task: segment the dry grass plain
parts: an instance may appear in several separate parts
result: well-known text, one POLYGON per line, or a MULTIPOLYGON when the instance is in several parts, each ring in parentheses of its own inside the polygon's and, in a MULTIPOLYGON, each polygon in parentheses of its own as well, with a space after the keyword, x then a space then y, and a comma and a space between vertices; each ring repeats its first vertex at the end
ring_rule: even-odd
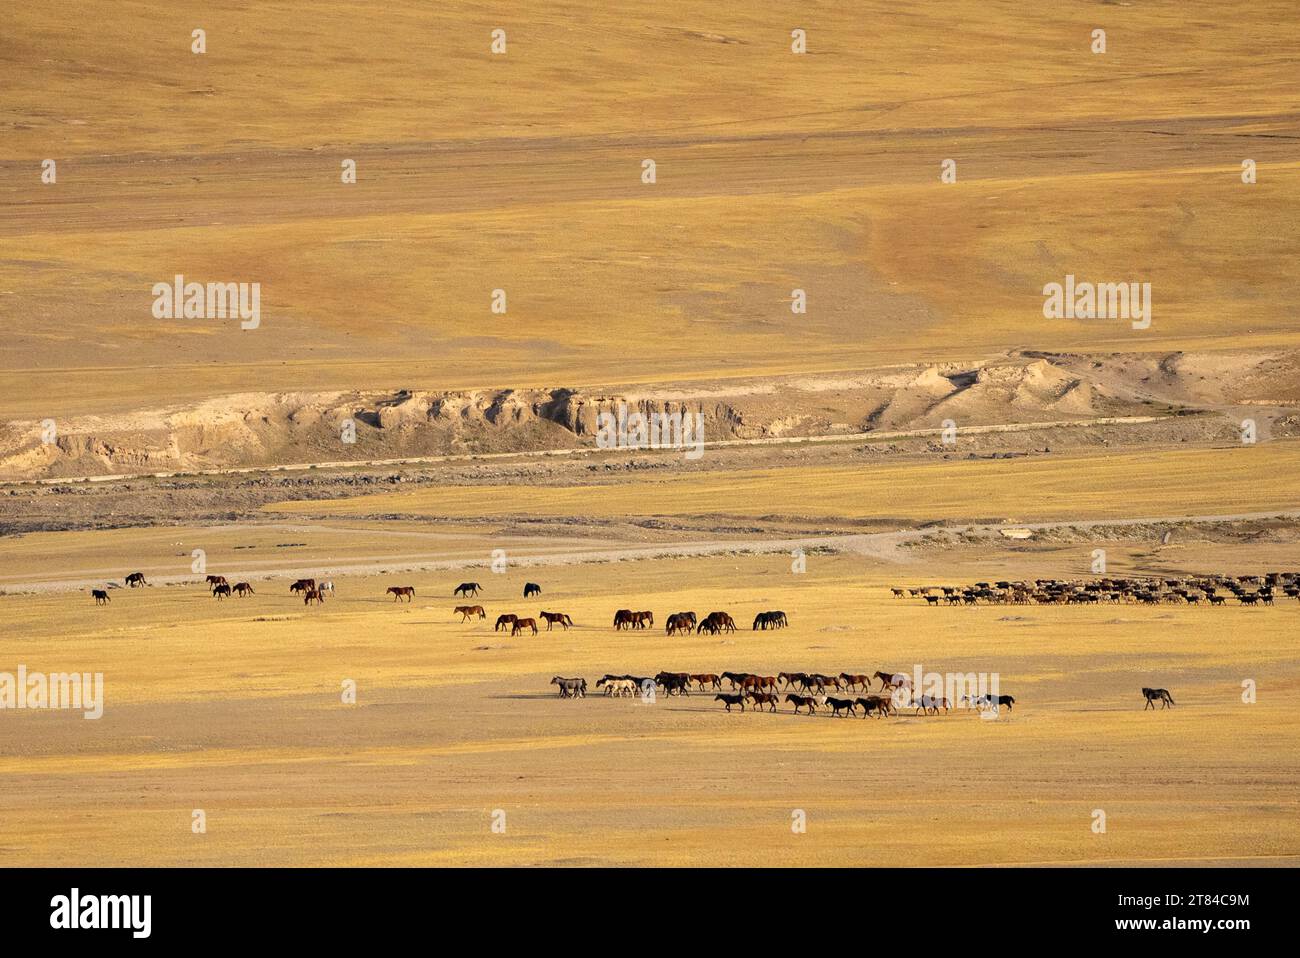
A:
MULTIPOLYGON (((1296 378, 1280 351, 1299 346, 1295 47, 1300 27, 1290 3, 1177 0, 1123 4, 891 3, 610 4, 571 0, 534 11, 487 1, 273 4, 229 0, 203 12, 135 0, 9 8, 0 41, 0 296, 0 420, 151 414, 242 394, 723 383, 1054 351, 1059 369, 1081 374, 1107 353, 1136 354, 1098 374, 1168 419, 1146 433, 1084 428, 1024 457, 943 461, 914 447, 855 464, 774 448, 764 461, 708 456, 701 471, 610 472, 479 462, 437 486, 339 498, 187 479, 112 488, 8 488, 2 522, 29 504, 44 531, 5 537, 0 548, 0 669, 104 672, 105 717, 7 710, 0 718, 0 865, 741 865, 1300 864, 1297 602, 1266 608, 931 608, 889 598, 887 585, 1089 574, 1090 532, 1014 544, 916 544, 925 525, 1271 514, 1296 509, 1296 442, 1224 447, 1246 414, 1293 428, 1296 378), (970 714, 871 721, 723 712, 708 697, 558 701, 552 674, 912 669, 996 672, 1018 707, 994 722, 970 714), (1153 283, 1153 325, 1042 319, 1042 286, 1065 277, 1153 283), (262 284, 262 325, 152 319, 151 287, 175 276, 262 284), (452 616, 452 586, 477 577, 489 612, 569 611, 574 631, 513 638, 452 616), (618 608, 731 610, 743 630, 722 639, 613 632, 618 608), (188 577, 195 547, 215 572, 254 581, 258 596, 218 603, 188 577), (324 572, 338 583, 338 599, 309 610, 286 592, 292 577, 324 572), (84 590, 138 569, 160 584, 95 607, 84 590), (1170 687, 1175 709, 1142 715, 1141 685, 1170 687), (804 574, 791 574, 790 542, 821 537, 804 574), (754 612, 787 610, 790 630, 749 632, 754 612), (389 584, 416 585, 410 606, 384 599, 389 584), (482 566, 499 547, 515 565, 499 576, 482 566), (488 312, 494 288, 509 291, 508 316, 488 312), (496 26, 508 30, 507 56, 487 52, 496 26), (543 583, 541 603, 518 600, 525 579, 543 583), (793 28, 808 30, 808 55, 788 52, 793 28), (59 161, 57 185, 38 182, 45 157, 59 161), (1109 33, 1104 57, 1087 50, 1094 27, 1109 33), (342 159, 357 159, 358 183, 339 183, 342 159), (790 313, 793 288, 808 290, 808 314, 790 313), (188 52, 195 27, 208 31, 208 53, 188 52), (943 159, 958 161, 958 183, 939 182, 943 159), (1259 183, 1240 182, 1244 158, 1258 161, 1259 183), (658 162, 653 187, 638 180, 644 158, 658 162), (191 811, 202 808, 209 831, 191 834, 191 811), (357 705, 339 700, 346 679, 358 683, 357 705)), ((1300 568, 1295 536, 1283 521, 1159 535, 1097 532, 1119 576, 1300 568)))
POLYGON ((851 465, 717 471, 576 485, 469 485, 355 496, 328 502, 305 501, 277 503, 266 508, 271 513, 325 516, 409 515, 457 517, 553 516, 560 517, 705 517, 716 518, 788 516, 833 520, 889 519, 907 525, 939 520, 1044 521, 1238 514, 1292 509, 1296 502, 1295 470, 1300 466, 1300 443, 1280 441, 1251 446, 1053 456, 1039 459, 973 460, 879 465, 869 468, 851 465))
MULTIPOLYGON (((513 639, 451 616, 453 572, 338 578, 339 600, 309 611, 286 593, 287 578, 259 583, 259 596, 217 604, 197 585, 115 592, 111 607, 96 610, 84 595, 0 596, 0 613, 11 632, 2 666, 57 671, 82 667, 105 672, 107 706, 98 722, 67 713, 10 712, 0 763, 7 785, 0 797, 4 864, 845 864, 1300 863, 1295 698, 1300 678, 1292 645, 1300 607, 1290 601, 1272 609, 1105 608, 931 609, 887 598, 887 583, 975 578, 992 568, 1005 575, 1078 574, 1088 554, 1077 547, 996 554, 973 550, 899 569, 852 557, 811 555, 805 575, 792 575, 785 554, 548 567, 483 575, 488 610, 536 611, 516 598, 525 578, 545 583, 543 607, 569 610, 578 628, 513 639), (946 717, 869 720, 722 712, 709 697, 560 701, 547 686, 550 676, 673 671, 911 669, 915 663, 940 671, 996 671, 1018 707, 994 722, 960 711, 946 717), (793 627, 780 633, 741 631, 725 639, 615 633, 607 621, 622 604, 659 610, 728 608, 741 619, 764 607, 788 610, 793 627), (1142 714, 1138 687, 1170 686, 1179 705, 1170 712, 1142 714), (399 578, 418 587, 414 604, 385 602, 381 590, 399 578), (358 704, 340 703, 342 680, 357 681, 358 704), (1241 681, 1258 682, 1258 703, 1242 704, 1241 681), (189 831, 194 808, 205 809, 208 834, 189 831), (790 831, 795 808, 808 813, 807 834, 790 831), (1107 812, 1106 835, 1089 829, 1097 808, 1107 812), (490 831, 495 809, 506 811, 506 834, 490 831)), ((1223 567, 1241 559, 1241 548, 1163 549, 1163 568, 1223 567)), ((1115 572, 1152 567, 1141 547, 1111 547, 1115 572)), ((1286 561, 1253 547, 1250 561, 1286 561)))
POLYGON ((1000 3, 804 5, 796 15, 775 1, 708 7, 678 1, 644 9, 577 2, 526 13, 513 4, 393 2, 377 17, 363 4, 272 5, 234 2, 206 12, 207 54, 188 52, 194 12, 146 3, 93 0, 72 19, 42 4, 14 10, 0 49, 0 125, 8 148, 0 167, 0 299, 11 347, 0 361, 0 415, 38 417, 149 408, 254 390, 565 386, 847 369, 890 362, 981 357, 1028 343, 1051 350, 1214 349, 1296 345, 1297 176, 1293 64, 1281 51, 1297 29, 1287 3, 1157 2, 1134 7, 1000 3), (1115 322, 1043 320, 1041 287, 1066 275, 1151 281, 1156 317, 1141 333, 1115 322), (262 283, 262 327, 151 318, 151 286, 174 276, 262 283), (487 52, 492 24, 508 28, 508 54, 487 52), (57 186, 38 184, 40 159, 61 161, 57 186), (808 30, 809 53, 788 52, 792 27, 808 30), (359 182, 339 184, 341 159, 358 160, 359 182), (509 292, 507 317, 488 312, 494 288, 509 292), (789 313, 792 288, 808 290, 808 314, 789 313), (1108 29, 1108 53, 1089 53, 1090 31, 1108 29), (1244 157, 1260 163, 1258 184, 1239 182, 1244 157), (958 160, 958 184, 939 183, 939 164, 958 160), (658 161, 656 185, 639 182, 644 157, 658 161))

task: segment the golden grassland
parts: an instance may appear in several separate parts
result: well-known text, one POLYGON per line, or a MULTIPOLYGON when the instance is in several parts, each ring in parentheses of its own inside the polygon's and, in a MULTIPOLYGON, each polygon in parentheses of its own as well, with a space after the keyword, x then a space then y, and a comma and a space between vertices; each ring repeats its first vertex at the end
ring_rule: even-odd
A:
MULTIPOLYGON (((392 576, 339 578, 339 599, 311 611, 268 582, 256 598, 216 603, 198 586, 115 592, 112 606, 97 610, 84 595, 0 596, 0 614, 10 632, 0 669, 104 671, 107 706, 99 722, 64 713, 9 713, 0 758, 4 864, 944 864, 1200 862, 1293 863, 1300 858, 1295 794, 1297 717, 1287 705, 1299 681, 1292 640, 1300 608, 1289 601, 1272 609, 1104 608, 933 609, 887 598, 886 583, 968 579, 988 571, 1073 573, 1087 557, 1077 547, 1026 554, 970 552, 898 569, 844 557, 810 555, 807 574, 791 575, 787 555, 553 567, 483 576, 488 610, 536 613, 517 598, 525 577, 545 583, 541 607, 570 611, 576 630, 513 638, 455 620, 451 573, 410 575, 420 594, 409 606, 381 597, 392 576), (656 701, 557 700, 549 676, 658 671, 911 669, 914 663, 939 671, 996 671, 1017 709, 992 722, 967 714, 874 721, 724 713, 704 694, 656 701), (614 607, 728 609, 742 619, 742 631, 722 639, 617 633, 607 627, 614 607), (1171 687, 1178 707, 1157 715, 1141 713, 1140 685, 1171 687), (792 629, 753 634, 746 618, 765 607, 786 609, 792 629), (340 704, 342 680, 357 681, 358 705, 340 704), (208 834, 191 834, 190 812, 205 809, 208 834), (1244 679, 1258 682, 1258 703, 1240 701, 1244 679), (808 814, 807 834, 790 831, 795 808, 808 814), (507 813, 506 835, 489 831, 495 809, 507 813), (1106 835, 1090 831, 1095 808, 1107 813, 1106 835)), ((1162 565, 1232 565, 1242 549, 1192 547, 1162 552, 1162 565)), ((1112 548, 1115 572, 1152 567, 1141 548, 1112 548)))
POLYGON ((271 513, 352 516, 403 514, 462 517, 522 514, 550 516, 806 516, 849 519, 888 518, 904 522, 985 518, 1036 521, 1233 514, 1294 508, 1300 443, 1278 441, 1254 446, 1092 454, 997 460, 969 460, 865 466, 824 466, 695 473, 576 486, 450 486, 332 500, 278 503, 265 507, 271 513))
POLYGON ((954 127, 1031 113, 1061 121, 1084 117, 1226 115, 1245 109, 1262 116, 1293 109, 1291 74, 1280 43, 1294 27, 1284 0, 1236 4, 1168 0, 1112 9, 957 0, 938 12, 925 5, 868 0, 851 8, 832 2, 807 2, 795 13, 777 0, 703 7, 685 0, 670 0, 652 7, 572 1, 531 10, 510 3, 455 0, 432 7, 414 0, 395 0, 379 16, 366 4, 341 0, 272 6, 237 0, 198 14, 182 7, 159 8, 145 0, 86 0, 73 16, 38 6, 13 9, 1 52, 9 85, 5 101, 18 155, 43 157, 54 133, 75 153, 99 153, 107 140, 124 153, 315 146, 321 143, 605 133, 681 133, 683 129, 771 132, 917 126, 954 127), (1081 56, 1098 26, 1110 33, 1107 56, 1081 56), (798 26, 809 32, 808 56, 792 59, 789 32, 798 26), (509 55, 488 56, 491 29, 507 29, 509 55), (208 53, 190 54, 190 32, 198 26, 208 32, 208 53))
POLYGON ((0 122, 13 160, 0 165, 0 295, 13 346, 0 361, 0 414, 37 417, 161 406, 246 390, 564 386, 831 370, 902 361, 975 358, 1024 345, 1057 350, 1211 349, 1300 343, 1293 311, 1297 164, 1287 145, 1296 128, 1289 61, 1264 54, 1296 30, 1285 3, 1027 8, 972 0, 943 5, 812 5, 798 12, 811 52, 790 54, 791 12, 775 2, 728 10, 675 2, 648 10, 575 3, 532 13, 490 4, 389 3, 382 18, 353 3, 312 4, 311 11, 238 2, 204 14, 210 52, 188 53, 194 14, 135 3, 85 4, 75 24, 38 5, 12 11, 14 25, 0 41, 0 122), (1084 279, 1151 281, 1155 319, 1145 332, 1114 321, 1044 321, 1040 289, 1070 272, 1084 279), (194 279, 261 282, 263 326, 153 319, 151 286, 178 273, 194 279), (39 159, 62 159, 58 185, 38 185, 39 159), (1089 32, 1100 24, 1110 31, 1107 55, 1088 53, 1089 32), (508 28, 509 54, 487 53, 492 24, 508 28), (341 158, 358 159, 359 183, 339 184, 341 158), (494 288, 509 292, 508 316, 487 311, 494 288), (939 183, 940 160, 958 160, 958 184, 939 183), (792 288, 808 290, 808 315, 790 314, 792 288), (1240 161, 1260 163, 1258 184, 1240 183, 1240 161), (659 163, 654 187, 638 180, 646 155, 659 163))
MULTIPOLYGON (((482 561, 492 548, 502 548, 521 558, 592 549, 591 535, 537 537, 512 534, 508 529, 440 523, 436 528, 352 520, 312 524, 273 520, 212 526, 181 525, 100 530, 93 533, 73 532, 38 533, 9 538, 0 554, 0 589, 22 590, 24 583, 47 583, 55 588, 89 582, 98 587, 109 581, 121 582, 128 573, 141 570, 147 578, 167 581, 194 576, 194 550, 202 550, 205 572, 227 574, 231 581, 289 574, 298 569, 382 567, 389 562, 394 570, 424 563, 463 564, 482 561), (490 533, 492 546, 484 544, 490 533)), ((601 547, 620 544, 602 537, 601 547)))
MULTIPOLYGON (((733 378, 984 357, 1021 348, 1079 352, 1290 347, 1300 343, 1293 264, 1300 253, 1292 4, 1161 0, 1136 6, 999 2, 695 5, 424 3, 227 3, 203 13, 137 0, 86 0, 72 16, 60 5, 14 6, 0 38, 0 315, 0 418, 41 418, 171 407, 244 391, 602 385, 733 378), (262 326, 152 319, 151 287, 174 276, 262 284, 262 326), (1041 287, 1064 278, 1152 283, 1153 325, 1043 320, 1041 287), (508 55, 487 52, 492 28, 508 30, 508 55), (494 288, 508 290, 508 316, 488 313, 494 288), (808 30, 808 55, 788 52, 793 28, 808 30), (1087 51, 1094 27, 1108 30, 1107 55, 1087 51), (59 161, 57 185, 38 183, 45 157, 59 161), (341 159, 358 160, 358 183, 339 183, 341 159), (789 312, 793 288, 808 290, 808 315, 789 312), (938 181, 944 158, 958 160, 958 183, 938 181), (195 27, 208 31, 208 53, 188 52, 195 27), (1240 182, 1244 158, 1259 161, 1259 183, 1240 182), (639 181, 644 158, 658 162, 654 186, 639 181)), ((267 506, 260 521, 23 535, 0 549, 0 669, 104 672, 105 717, 19 711, 0 714, 0 865, 667 864, 927 865, 1205 863, 1300 864, 1296 627, 1300 607, 931 608, 889 598, 888 585, 1088 574, 1091 543, 882 550, 893 559, 811 552, 800 576, 786 551, 615 561, 620 550, 737 524, 712 519, 791 517, 857 529, 968 521, 1056 522, 1293 510, 1299 446, 1283 440, 1257 445, 890 464, 712 471, 564 485, 454 486, 267 506), (993 722, 968 714, 870 720, 722 712, 709 697, 558 701, 552 674, 912 669, 996 672, 1018 707, 993 722), (188 575, 195 547, 215 573, 254 579, 257 596, 216 603, 198 583, 115 591, 104 608, 80 590, 138 569, 159 580, 188 575), (743 630, 718 638, 612 631, 618 608, 731 610, 743 630), (490 630, 497 613, 570 612, 577 629, 515 638, 490 630), (312 609, 287 593, 290 577, 333 569, 339 597, 312 609), (452 586, 480 579, 489 621, 458 623, 452 586), (492 573, 480 564, 499 547, 515 562, 588 558, 492 573), (1176 708, 1142 715, 1142 685, 1170 687, 1176 708), (750 632, 754 612, 788 611, 790 630, 750 632), (384 597, 391 584, 417 586, 410 605, 384 597), (525 579, 544 584, 541 600, 519 600, 525 579), (518 518, 575 520, 569 533, 518 518), (680 518, 669 530, 618 519, 680 518), (191 811, 202 808, 209 832, 191 833, 191 811), (807 813, 807 834, 791 832, 792 811, 807 813)), ((1294 546, 1264 541, 1218 546, 1179 534, 1171 544, 1105 542, 1116 575, 1297 568, 1294 546)))

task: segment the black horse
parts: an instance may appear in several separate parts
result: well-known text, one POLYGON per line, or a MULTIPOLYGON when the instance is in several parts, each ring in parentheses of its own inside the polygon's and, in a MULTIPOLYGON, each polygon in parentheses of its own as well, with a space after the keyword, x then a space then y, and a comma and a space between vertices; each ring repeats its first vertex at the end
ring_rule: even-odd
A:
POLYGON ((533 583, 525 583, 523 595, 527 598, 541 594, 542 591, 540 585, 533 583))
POLYGON ((1162 708, 1167 708, 1175 704, 1172 697, 1167 689, 1155 689, 1143 687, 1142 689, 1146 702, 1144 710, 1155 708, 1154 702, 1162 702, 1162 708))

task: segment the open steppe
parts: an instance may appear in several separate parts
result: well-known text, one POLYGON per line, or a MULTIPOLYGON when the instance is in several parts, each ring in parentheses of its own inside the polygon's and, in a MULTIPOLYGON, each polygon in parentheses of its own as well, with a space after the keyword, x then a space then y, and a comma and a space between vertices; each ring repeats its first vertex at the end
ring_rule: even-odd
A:
MULTIPOLYGON (((6 714, 3 807, 5 864, 926 864, 1299 862, 1295 696, 1300 679, 1293 642, 1300 606, 1290 599, 1275 608, 931 608, 888 597, 888 582, 969 581, 994 568, 999 575, 1081 574, 1089 560, 1082 546, 1012 549, 973 547, 899 567, 853 556, 807 555, 807 572, 793 575, 786 553, 519 568, 504 573, 418 572, 336 577, 339 599, 309 610, 287 592, 288 578, 257 581, 257 596, 216 603, 199 584, 115 591, 107 609, 74 592, 0 596, 8 668, 102 670, 107 684, 104 718, 86 722, 78 713, 6 714), (992 721, 971 713, 872 720, 725 712, 709 697, 561 701, 547 684, 551 676, 658 671, 911 669, 915 663, 939 671, 996 671, 1017 708, 992 721), (622 605, 660 610, 727 608, 740 619, 762 608, 785 608, 792 628, 779 632, 740 631, 723 639, 613 632, 608 619, 622 605), (534 606, 570 611, 577 628, 514 638, 490 629, 498 610, 536 613, 534 606), (449 591, 466 577, 483 581, 490 620, 459 625, 449 591), (1140 685, 1173 688, 1176 709, 1142 714, 1140 685), (398 580, 418 590, 409 606, 385 599, 383 587, 398 580), (518 598, 525 580, 545 583, 540 603, 518 598), (208 834, 190 833, 195 808, 207 813, 208 834), (357 705, 340 703, 345 679, 357 682, 357 705), (1243 704, 1241 682, 1257 682, 1258 702, 1243 704), (808 815, 805 835, 790 831, 796 808, 808 815), (1106 834, 1090 830, 1096 808, 1107 812, 1106 834), (506 834, 491 829, 497 809, 505 811, 506 834)), ((1171 546, 1109 545, 1113 571, 1221 568, 1293 560, 1295 546, 1171 546)), ((352 547, 379 553, 391 541, 357 527, 352 547)), ((285 530, 251 528, 249 543, 285 538, 285 530)), ((331 550, 328 537, 298 532, 311 545, 331 550)))
POLYGON ((5 9, 0 54, 0 671, 104 672, 105 713, 0 711, 0 865, 544 864, 753 865, 1300 864, 1298 602, 1259 608, 1119 605, 935 608, 891 597, 890 586, 1092 575, 1101 548, 1110 575, 1155 577, 1300 569, 1300 168, 1293 3, 1169 0, 1135 3, 914 2, 560 3, 534 9, 476 0, 189 5, 92 0, 5 9), (913 670, 996 672, 1013 712, 867 720, 725 712, 709 695, 609 701, 593 685, 607 673, 913 670), (151 288, 175 277, 261 284, 261 322, 153 318, 151 288), (1151 283, 1151 323, 1043 318, 1043 286, 1065 280, 1151 283), (597 448, 598 415, 622 408, 703 417, 702 453, 597 448), (742 630, 723 637, 663 635, 663 618, 679 609, 731 611, 742 630), (577 628, 516 638, 490 629, 497 613, 569 612, 577 628), (210 572, 254 583, 256 596, 218 602, 202 587, 195 549, 210 572), (338 596, 309 609, 287 587, 301 575, 333 578, 338 596), (453 586, 481 581, 488 620, 459 623, 453 586), (616 608, 653 609, 658 628, 629 634, 609 627, 616 608), (592 695, 560 701, 549 679, 585 675, 592 695), (1170 688, 1176 707, 1142 714, 1145 685, 1170 688), (785 609, 790 629, 751 632, 754 613, 785 609), (384 596, 388 585, 414 585, 410 605, 384 596), (791 53, 791 30, 807 30, 808 53, 791 53), (189 52, 193 29, 207 31, 207 53, 189 52), (496 27, 509 35, 504 56, 488 49, 496 27))

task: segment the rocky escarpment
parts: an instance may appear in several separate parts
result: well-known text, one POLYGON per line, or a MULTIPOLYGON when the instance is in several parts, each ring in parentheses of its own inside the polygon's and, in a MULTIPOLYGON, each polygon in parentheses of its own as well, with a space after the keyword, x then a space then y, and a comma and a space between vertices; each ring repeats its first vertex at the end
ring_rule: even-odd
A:
POLYGON ((446 391, 243 393, 193 404, 117 415, 0 424, 0 478, 25 479, 344 462, 440 455, 534 451, 596 445, 603 414, 618 422, 634 416, 701 419, 706 441, 770 439, 960 426, 1045 422, 1151 413, 1153 382, 1193 409, 1206 380, 1222 391, 1239 382, 1240 402, 1251 402, 1246 394, 1274 395, 1282 378, 1276 357, 1254 357, 1227 377, 1209 375, 1208 361, 1180 354, 1170 357, 1109 356, 1104 358, 1022 353, 988 363, 911 365, 835 377, 776 377, 735 382, 615 389, 491 389, 446 391))

